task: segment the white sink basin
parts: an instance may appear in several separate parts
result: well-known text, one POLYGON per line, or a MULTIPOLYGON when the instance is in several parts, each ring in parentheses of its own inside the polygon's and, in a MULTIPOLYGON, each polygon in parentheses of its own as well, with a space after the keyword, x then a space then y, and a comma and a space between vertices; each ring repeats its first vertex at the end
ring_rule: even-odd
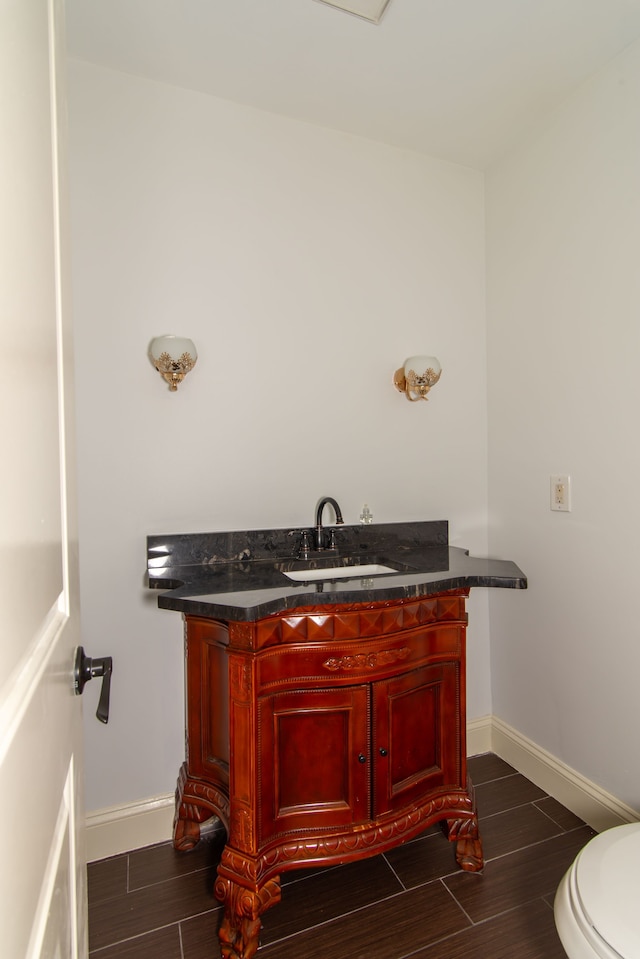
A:
POLYGON ((317 569, 295 570, 283 572, 289 579, 299 582, 306 582, 318 580, 331 580, 339 578, 362 577, 368 577, 391 573, 397 573, 398 571, 388 566, 377 564, 331 567, 317 569))

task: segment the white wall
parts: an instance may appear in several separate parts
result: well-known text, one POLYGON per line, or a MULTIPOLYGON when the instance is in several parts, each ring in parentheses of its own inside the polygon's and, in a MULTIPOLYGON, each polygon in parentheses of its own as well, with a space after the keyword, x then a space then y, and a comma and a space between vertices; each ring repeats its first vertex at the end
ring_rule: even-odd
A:
MULTIPOLYGON (((113 655, 112 716, 106 728, 93 719, 97 689, 85 691, 88 810, 172 792, 183 753, 181 617, 156 608, 156 597, 144 589, 146 534, 310 524, 318 497, 337 496, 347 522, 355 522, 365 501, 378 522, 448 518, 452 542, 486 555, 486 372, 484 294, 484 202, 481 173, 82 63, 70 64, 71 179, 77 364, 83 641, 88 655, 113 655), (150 338, 165 331, 190 336, 199 348, 199 363, 176 394, 171 394, 145 357, 150 338), (428 403, 410 404, 392 387, 392 374, 406 356, 425 350, 439 356, 444 372, 428 403)), ((470 602, 469 718, 491 712, 487 592, 478 589, 470 602)))
POLYGON ((640 724, 640 641, 637 608, 640 513, 640 443, 638 438, 640 329, 640 47, 636 45, 583 88, 487 177, 488 275, 489 490, 490 494, 489 543, 492 553, 513 557, 529 575, 528 593, 490 597, 493 713, 561 760, 636 809, 640 809, 640 776, 637 735, 640 724), (569 515, 549 510, 549 475, 558 471, 572 475, 574 509, 569 515))

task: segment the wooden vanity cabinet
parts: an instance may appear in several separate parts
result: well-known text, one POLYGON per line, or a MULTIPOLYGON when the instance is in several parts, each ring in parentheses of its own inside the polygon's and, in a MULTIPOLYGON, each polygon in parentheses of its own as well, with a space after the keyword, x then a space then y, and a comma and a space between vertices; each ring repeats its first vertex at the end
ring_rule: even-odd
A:
POLYGON ((218 870, 215 894, 226 906, 219 939, 224 958, 247 959, 257 951, 261 914, 280 898, 279 873, 296 867, 346 862, 390 849, 440 820, 455 846, 460 867, 477 871, 483 864, 473 792, 466 773, 465 676, 466 589, 411 600, 291 610, 249 623, 227 623, 186 615, 187 758, 178 780, 174 842, 178 849, 189 849, 198 841, 201 822, 217 814, 227 829, 227 841, 218 870))

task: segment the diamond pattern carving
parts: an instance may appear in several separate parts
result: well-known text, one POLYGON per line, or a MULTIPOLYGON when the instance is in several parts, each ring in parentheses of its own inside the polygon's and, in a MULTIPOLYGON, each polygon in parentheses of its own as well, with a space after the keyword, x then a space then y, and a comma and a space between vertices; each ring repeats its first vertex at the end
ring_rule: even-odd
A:
POLYGON ((437 621, 467 621, 463 601, 469 590, 461 590, 451 594, 393 603, 385 602, 364 607, 353 604, 341 606, 325 606, 320 613, 317 607, 297 610, 294 616, 290 613, 277 614, 262 620, 257 624, 231 624, 230 628, 242 635, 243 645, 248 642, 251 631, 245 627, 256 625, 255 638, 259 648, 275 644, 335 640, 339 641, 370 637, 413 628, 437 621))
MULTIPOLYGON (((345 614, 336 613, 334 616, 335 635, 341 639, 348 639, 359 638, 360 636, 373 635, 377 634, 375 623, 369 628, 369 620, 361 616, 356 616, 345 614)), ((375 622, 380 624, 381 620, 381 615, 379 612, 375 618, 375 622)))
POLYGON ((309 615, 307 619, 307 639, 316 641, 330 639, 334 638, 334 631, 335 615, 309 615))
POLYGON ((383 631, 386 632, 398 630, 402 628, 404 616, 402 607, 384 611, 383 616, 383 631))

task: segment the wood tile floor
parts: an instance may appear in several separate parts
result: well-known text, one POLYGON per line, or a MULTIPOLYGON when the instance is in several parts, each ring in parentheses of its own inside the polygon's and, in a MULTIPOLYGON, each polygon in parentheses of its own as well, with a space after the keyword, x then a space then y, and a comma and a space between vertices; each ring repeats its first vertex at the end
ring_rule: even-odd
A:
MULTIPOLYGON (((288 873, 282 875, 282 902, 265 913, 257 959, 479 959, 566 959, 554 926, 552 906, 555 889, 580 848, 595 834, 589 827, 498 757, 491 754, 470 758, 469 769, 475 786, 486 862, 482 875, 458 870, 451 845, 438 826, 390 853, 345 866, 288 873)), ((176 853, 170 843, 143 848, 89 865, 89 915, 90 959, 220 959, 216 932, 221 913, 212 893, 216 863, 224 843, 224 832, 214 826, 191 853, 176 853)))

